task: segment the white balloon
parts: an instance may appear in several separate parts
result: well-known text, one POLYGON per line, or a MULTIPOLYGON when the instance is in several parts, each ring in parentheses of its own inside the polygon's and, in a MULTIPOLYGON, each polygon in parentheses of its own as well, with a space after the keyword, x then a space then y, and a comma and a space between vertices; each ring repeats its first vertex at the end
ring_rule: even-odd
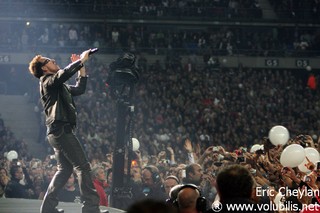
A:
POLYGON ((300 165, 304 160, 306 155, 304 148, 300 145, 296 144, 292 144, 288 146, 282 151, 280 158, 280 163, 285 167, 296 167, 300 165))
POLYGON ((308 163, 307 157, 309 160, 310 161, 315 164, 320 160, 320 156, 318 151, 315 149, 311 147, 309 147, 305 148, 305 150, 306 156, 304 160, 298 167, 300 171, 304 172, 306 173, 311 171, 304 165, 308 163))
POLYGON ((18 157, 18 153, 14 150, 12 150, 8 152, 6 157, 7 157, 8 160, 11 161, 14 159, 17 159, 18 157))
POLYGON ((316 162, 320 160, 320 156, 318 151, 314 148, 310 147, 308 147, 304 149, 306 154, 306 158, 307 156, 311 162, 316 162))
POLYGON ((316 169, 318 169, 320 166, 320 161, 316 161, 318 162, 315 162, 316 169), (319 167, 318 165, 319 163, 319 167))
POLYGON ((251 153, 255 153, 256 151, 261 149, 261 145, 259 144, 255 144, 251 147, 250 152, 251 153))
POLYGON ((264 145, 260 145, 260 150, 264 150, 264 145))
POLYGON ((289 138, 289 132, 286 127, 278 125, 271 128, 269 132, 269 139, 273 145, 277 146, 278 145, 284 145, 288 142, 289 138))
POLYGON ((132 151, 137 151, 139 149, 140 145, 139 141, 135 138, 132 138, 132 151))
POLYGON ((310 169, 309 171, 305 165, 307 162, 306 158, 298 167, 300 171, 306 173, 310 172, 310 169))

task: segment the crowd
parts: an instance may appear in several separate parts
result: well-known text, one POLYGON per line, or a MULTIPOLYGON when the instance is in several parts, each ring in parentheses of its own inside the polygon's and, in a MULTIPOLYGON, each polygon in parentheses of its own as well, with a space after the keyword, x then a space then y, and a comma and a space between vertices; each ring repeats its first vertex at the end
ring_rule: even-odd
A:
MULTIPOLYGON (((143 55, 138 55, 137 64, 140 70, 140 79, 135 88, 133 103, 135 110, 133 121, 133 137, 139 138, 140 146, 132 163, 132 181, 136 187, 137 199, 148 197, 162 200, 168 197, 170 189, 173 185, 181 183, 190 183, 200 187, 208 206, 212 204, 218 192, 215 179, 219 173, 220 168, 233 163, 241 164, 254 174, 258 186, 270 186, 278 187, 289 182, 278 182, 286 177, 300 183, 293 175, 298 170, 292 170, 286 175, 279 161, 279 156, 284 147, 270 147, 264 137, 268 136, 269 128, 280 123, 288 128, 293 139, 291 142, 302 143, 300 137, 294 137, 300 134, 308 135, 307 146, 318 148, 319 124, 317 117, 319 113, 319 107, 317 87, 307 87, 308 72, 299 70, 269 70, 238 67, 237 69, 222 68, 218 69, 211 69, 210 65, 200 69, 196 60, 192 56, 186 64, 182 64, 178 56, 167 57, 164 64, 157 62, 151 65, 143 55), (265 153, 250 153, 250 147, 254 144, 265 144, 265 153)), ((105 85, 109 72, 109 67, 93 57, 87 68, 90 77, 87 87, 87 94, 77 98, 78 119, 77 134, 90 160, 96 185, 104 197, 103 203, 107 206, 112 180, 112 154, 115 146, 116 114, 117 108, 114 100, 110 95, 110 85, 105 85)), ((50 157, 54 153, 49 149, 47 159, 38 159, 28 153, 27 145, 22 141, 16 140, 13 133, 1 121, 1 153, 2 165, 1 182, 3 195, 8 198, 12 196, 37 199, 41 199, 48 183, 56 168, 56 160, 50 157), (16 150, 19 154, 19 162, 6 160, 6 152, 16 150), (21 189, 18 195, 4 191, 16 188, 7 186, 17 186, 21 189)), ((65 185, 65 190, 71 192, 68 201, 81 202, 81 198, 78 196, 74 179, 71 176, 70 185, 65 185)), ((34 84, 35 94, 38 85, 34 84)), ((298 172, 300 179, 304 175, 298 172)))
MULTIPOLYGON (((118 17, 155 19, 195 19, 210 20, 214 19, 225 20, 233 20, 237 19, 244 20, 261 20, 263 17, 260 2, 256 0, 217 0, 213 1, 201 0, 182 0, 178 1, 174 0, 167 0, 157 1, 153 0, 141 1, 137 0, 128 2, 123 0, 115 1, 89 0, 62 0, 40 1, 34 0, 22 1, 16 0, 14 1, 4 1, 0 2, 1 6, 1 14, 9 16, 13 15, 12 10, 19 12, 20 16, 34 16, 35 14, 50 17, 54 15, 65 16, 70 16, 70 12, 76 17, 81 15, 82 17, 89 13, 91 17, 99 18, 104 17, 118 18, 118 17), (44 8, 46 10, 38 10, 44 8), (75 10, 79 13, 74 13, 75 10)), ((277 16, 272 19, 277 20, 296 21, 303 20, 315 21, 319 16, 319 0, 313 0, 307 1, 299 0, 268 0, 277 16)))
POLYGON ((270 2, 274 10, 277 14, 279 18, 290 19, 295 20, 293 21, 305 20, 307 19, 311 21, 311 20, 315 20, 320 17, 318 16, 320 15, 319 10, 320 4, 318 0, 305 1, 301 0, 297 0, 293 1, 289 0, 270 0, 270 2))
MULTIPOLYGON (((233 210, 232 212, 284 212, 288 213, 295 212, 319 212, 319 162, 308 162, 304 168, 283 166, 281 160, 282 153, 287 147, 298 144, 306 148, 313 148, 318 150, 318 141, 314 141, 310 135, 300 135, 290 139, 284 146, 272 144, 268 138, 264 138, 259 142, 264 148, 253 150, 243 146, 231 151, 227 151, 221 146, 209 146, 202 152, 197 154, 196 148, 188 138, 183 142, 184 146, 182 154, 187 160, 180 162, 176 161, 176 154, 171 147, 167 147, 167 153, 162 151, 153 158, 143 158, 140 151, 135 151, 136 156, 131 164, 131 173, 130 177, 133 196, 127 202, 123 208, 131 212, 202 212, 228 212, 231 205, 237 204, 243 208, 256 208, 252 209, 233 210), (296 192, 300 190, 301 194, 296 192)), ((30 161, 21 160, 17 161, 3 158, 0 173, 0 194, 3 199, 15 198, 42 199, 47 185, 56 168, 54 159, 47 158, 42 161, 34 158, 30 161)), ((100 198, 100 205, 109 206, 109 200, 111 195, 112 179, 112 154, 104 157, 104 161, 91 160, 92 177, 100 198)), ((64 188, 58 196, 59 201, 81 203, 81 198, 73 173, 64 188)))
MULTIPOLYGON (((61 52, 70 51, 76 49, 80 50, 87 46, 99 47, 103 51, 109 53, 117 53, 122 50, 126 50, 134 52, 145 52, 153 54, 163 54, 173 49, 177 50, 181 53, 232 55, 277 56, 308 56, 315 55, 319 48, 319 33, 316 28, 308 27, 252 27, 252 25, 245 27, 205 26, 192 30, 187 26, 180 26, 178 31, 175 24, 156 25, 152 24, 126 24, 104 23, 100 17, 99 22, 94 21, 85 23, 53 22, 32 21, 20 22, 0 22, 1 27, 5 30, 0 32, 0 45, 3 51, 18 52, 31 50, 36 51, 50 51, 61 52)), ((66 10, 54 10, 55 5, 63 8, 74 7, 69 13, 75 15, 73 10, 81 11, 81 7, 114 16, 118 13, 124 12, 137 13, 137 17, 152 14, 166 14, 175 20, 180 16, 184 18, 195 15, 199 16, 202 20, 206 17, 232 17, 238 20, 244 17, 255 16, 252 8, 259 8, 259 3, 255 0, 206 1, 137 1, 136 5, 136 9, 129 8, 128 1, 117 1, 106 3, 102 1, 50 1, 44 2, 32 1, 26 6, 20 1, 9 1, 1 8, 7 12, 14 8, 16 13, 20 5, 25 11, 21 13, 32 13, 28 10, 29 5, 38 15, 41 7, 47 8, 43 10, 49 15, 48 7, 57 12, 66 10), (161 7, 161 11, 155 9, 161 7)), ((306 17, 299 16, 300 12, 317 15, 319 5, 317 1, 307 1, 311 4, 305 4, 301 1, 270 1, 277 11, 283 12, 286 8, 290 14, 296 14, 298 19, 306 20, 306 17)), ((126 14, 117 14, 122 18, 126 14)), ((88 13, 93 17, 95 13, 88 13)))
POLYGON ((35 16, 34 12, 38 12, 36 16, 42 15, 48 17, 54 15, 69 16, 71 11, 73 16, 84 17, 90 14, 90 17, 102 17, 117 18, 121 17, 134 18, 141 18, 180 19, 184 18, 203 19, 231 19, 238 18, 245 19, 262 18, 262 14, 261 9, 257 0, 240 0, 216 1, 198 0, 194 1, 186 0, 182 0, 178 1, 174 0, 164 0, 160 1, 152 0, 142 1, 138 0, 130 1, 121 1, 83 0, 64 0, 40 1, 32 0, 28 1, 4 1, 1 5, 2 7, 1 14, 11 16, 13 7, 15 11, 19 11, 21 16, 35 16), (45 10, 39 10, 39 8, 45 8, 45 10))
MULTIPOLYGON (((196 61, 189 60, 190 66, 180 63, 178 57, 169 58, 163 68, 160 63, 148 65, 142 54, 138 61, 141 71, 141 78, 135 89, 136 93, 133 103, 135 107, 134 123, 135 135, 140 141, 145 152, 154 155, 161 150, 165 150, 166 146, 174 144, 173 149, 177 152, 183 147, 182 142, 185 137, 197 142, 202 149, 213 142, 230 149, 241 145, 249 146, 257 142, 262 136, 266 136, 269 128, 276 124, 281 123, 290 129, 292 134, 304 133, 312 135, 317 138, 319 134, 317 129, 319 125, 316 116, 318 112, 317 92, 307 87, 307 73, 299 70, 294 71, 284 70, 256 70, 248 68, 230 69, 224 69, 212 71, 209 66, 202 70, 198 70, 196 61)), ((88 86, 87 95, 78 98, 79 105, 78 110, 79 118, 78 133, 90 157, 102 156, 112 151, 115 139, 114 132, 116 128, 115 118, 116 110, 115 102, 110 95, 110 88, 105 85, 108 73, 107 65, 94 60, 89 64, 90 79, 88 86)))
POLYGON ((181 26, 177 29, 176 25, 166 25, 165 29, 162 25, 146 24, 129 24, 81 23, 54 22, 46 23, 34 21, 33 22, 0 23, 5 30, 0 32, 0 45, 3 51, 8 52, 26 52, 31 50, 35 52, 61 52, 63 53, 77 50, 81 51, 88 46, 100 48, 100 53, 118 53, 124 50, 138 53, 138 52, 163 55, 171 51, 175 51, 180 54, 215 55, 227 55, 231 56, 236 55, 259 56, 276 56, 280 57, 287 56, 309 56, 317 55, 319 47, 319 32, 317 28, 309 27, 260 27, 244 26, 240 27, 232 26, 213 26, 207 27, 203 26, 195 29, 181 26))

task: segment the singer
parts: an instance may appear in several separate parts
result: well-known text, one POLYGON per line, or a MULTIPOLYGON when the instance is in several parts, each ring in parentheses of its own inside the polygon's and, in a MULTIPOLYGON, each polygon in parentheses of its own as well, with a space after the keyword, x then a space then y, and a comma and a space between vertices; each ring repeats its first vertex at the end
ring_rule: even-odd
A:
POLYGON ((60 213, 65 211, 57 208, 58 204, 57 193, 65 184, 75 168, 77 174, 81 195, 81 199, 83 202, 82 213, 92 213, 109 212, 106 210, 100 212, 99 205, 99 197, 94 187, 90 174, 91 168, 83 149, 74 133, 76 125, 76 108, 73 100, 73 96, 77 96, 83 94, 86 88, 87 78, 86 71, 84 65, 88 59, 90 54, 97 52, 90 49, 85 51, 80 55, 72 54, 70 58, 71 62, 68 66, 62 69, 56 64, 55 60, 38 55, 33 58, 29 64, 29 70, 40 82, 40 92, 41 102, 43 106, 46 117, 47 133, 47 137, 48 141, 53 148, 58 165, 58 169, 49 185, 40 209, 40 213, 60 213), (76 85, 69 85, 65 82, 76 73, 78 73, 76 85))

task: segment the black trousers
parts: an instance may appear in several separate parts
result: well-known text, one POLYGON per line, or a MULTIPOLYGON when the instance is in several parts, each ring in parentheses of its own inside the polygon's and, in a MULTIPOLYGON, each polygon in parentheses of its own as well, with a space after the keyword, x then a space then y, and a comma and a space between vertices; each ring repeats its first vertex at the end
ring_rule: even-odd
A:
POLYGON ((94 187, 90 174, 91 168, 83 149, 79 141, 74 134, 70 125, 65 124, 58 128, 52 133, 47 136, 50 144, 54 149, 57 162, 57 171, 49 185, 40 209, 40 213, 50 213, 54 212, 58 204, 57 194, 63 187, 66 183, 75 168, 78 179, 81 197, 83 204, 82 209, 82 213, 100 213, 99 206, 99 197, 94 187))

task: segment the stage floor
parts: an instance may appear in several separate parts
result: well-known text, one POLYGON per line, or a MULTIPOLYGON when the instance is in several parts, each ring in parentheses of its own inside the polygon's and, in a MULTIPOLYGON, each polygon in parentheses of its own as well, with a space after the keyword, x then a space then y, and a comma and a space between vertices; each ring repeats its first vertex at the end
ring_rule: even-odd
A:
MULTIPOLYGON (((0 198, 0 213, 38 213, 40 212, 41 200, 22 199, 6 198, 0 198)), ((73 203, 69 203, 59 202, 59 204, 58 208, 63 208, 65 213, 81 213, 81 204, 73 203)), ((107 207, 101 206, 100 209, 108 209, 110 213, 121 213, 125 212, 125 211, 118 209, 107 207)))

